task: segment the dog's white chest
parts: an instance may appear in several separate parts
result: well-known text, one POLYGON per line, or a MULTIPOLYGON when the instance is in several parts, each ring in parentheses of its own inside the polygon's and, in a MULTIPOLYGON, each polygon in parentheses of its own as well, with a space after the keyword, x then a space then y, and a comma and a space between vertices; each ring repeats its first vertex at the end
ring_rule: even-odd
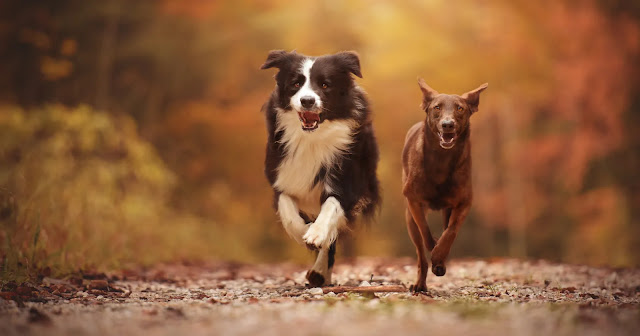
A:
POLYGON ((312 132, 302 130, 298 117, 295 112, 280 110, 277 116, 277 125, 278 131, 284 131, 281 141, 285 146, 285 155, 277 169, 278 173, 274 186, 280 191, 298 199, 299 203, 318 203, 319 208, 320 193, 323 189, 328 192, 332 191, 331 179, 324 179, 314 186, 314 180, 323 166, 328 171, 337 165, 343 153, 347 152, 352 141, 351 132, 351 123, 347 121, 324 121, 319 128, 312 132))

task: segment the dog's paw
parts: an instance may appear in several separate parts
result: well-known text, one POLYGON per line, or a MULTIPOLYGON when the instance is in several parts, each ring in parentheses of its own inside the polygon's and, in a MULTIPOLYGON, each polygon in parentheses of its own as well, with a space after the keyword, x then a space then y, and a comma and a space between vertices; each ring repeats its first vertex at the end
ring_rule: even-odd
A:
POLYGON ((321 287, 325 285, 325 279, 324 275, 320 274, 320 273, 313 270, 309 270, 306 275, 306 278, 309 283, 309 287, 313 288, 314 287, 321 287))
POLYGON ((306 243, 308 245, 314 246, 318 248, 328 248, 332 242, 328 231, 325 226, 316 223, 312 223, 308 228, 307 232, 304 234, 303 239, 306 243))
POLYGON ((427 291, 427 287, 425 282, 423 281, 418 281, 417 283, 410 286, 409 291, 415 294, 424 293, 428 292, 427 291))
POLYGON ((446 272, 446 266, 443 264, 433 264, 432 267, 432 272, 437 276, 444 276, 446 272))
POLYGON ((312 269, 307 272, 306 276, 305 276, 308 282, 307 286, 312 288, 315 287, 325 287, 331 285, 331 281, 332 275, 330 270, 324 274, 318 271, 312 269))

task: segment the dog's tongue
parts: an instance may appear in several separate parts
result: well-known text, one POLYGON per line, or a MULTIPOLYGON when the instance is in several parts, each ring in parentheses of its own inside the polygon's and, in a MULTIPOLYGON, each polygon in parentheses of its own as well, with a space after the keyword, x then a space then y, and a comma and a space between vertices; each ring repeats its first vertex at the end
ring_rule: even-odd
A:
POLYGON ((442 135, 442 139, 446 142, 448 143, 452 141, 455 135, 455 133, 445 133, 442 135))
POLYGON ((318 113, 308 111, 304 111, 304 112, 299 113, 301 117, 305 123, 312 123, 315 121, 319 121, 320 119, 320 117, 318 113))
POLYGON ((454 147, 455 141, 455 137, 456 139, 455 133, 443 133, 445 134, 440 134, 440 146, 445 149, 449 149, 454 147))

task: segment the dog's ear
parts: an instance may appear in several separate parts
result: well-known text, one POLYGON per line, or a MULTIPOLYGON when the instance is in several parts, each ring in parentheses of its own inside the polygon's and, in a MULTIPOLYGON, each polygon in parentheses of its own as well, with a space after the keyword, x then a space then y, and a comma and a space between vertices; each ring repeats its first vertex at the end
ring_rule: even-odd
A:
POLYGON ((357 53, 353 51, 347 51, 341 52, 336 54, 335 56, 340 64, 346 68, 350 72, 357 76, 357 77, 362 78, 362 74, 361 74, 359 57, 357 53))
POLYGON ((418 83, 421 90, 423 94, 423 101, 420 107, 424 110, 426 110, 431 101, 439 94, 437 91, 428 86, 424 80, 425 79, 419 78, 418 79, 418 83))
POLYGON ((471 113, 477 112, 478 110, 480 93, 485 90, 488 86, 488 83, 485 83, 473 90, 466 93, 461 96, 467 103, 471 111, 471 113))
POLYGON ((284 50, 273 50, 270 51, 264 64, 259 69, 266 69, 274 67, 280 68, 284 65, 291 55, 296 51, 289 53, 284 50))

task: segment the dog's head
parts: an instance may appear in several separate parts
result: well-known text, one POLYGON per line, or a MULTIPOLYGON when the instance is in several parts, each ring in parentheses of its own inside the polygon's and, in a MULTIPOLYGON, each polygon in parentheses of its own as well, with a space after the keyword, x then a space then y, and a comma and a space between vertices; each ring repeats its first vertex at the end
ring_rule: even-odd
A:
POLYGON ((478 111, 480 93, 488 87, 487 82, 476 89, 468 92, 461 96, 457 95, 441 94, 436 91, 427 85, 423 79, 418 79, 419 86, 423 94, 423 100, 421 107, 427 114, 426 122, 429 129, 440 138, 440 146, 445 149, 450 149, 454 147, 460 134, 468 128, 470 115, 478 111))
POLYGON ((277 83, 278 101, 278 106, 284 110, 297 113, 301 122, 302 129, 306 131, 314 131, 325 120, 349 118, 351 113, 349 90, 355 85, 351 73, 361 78, 359 56, 354 52, 342 52, 332 55, 317 57, 309 57, 294 52, 286 52, 282 50, 278 50, 270 52, 261 69, 276 67, 280 70, 275 77, 277 83))

